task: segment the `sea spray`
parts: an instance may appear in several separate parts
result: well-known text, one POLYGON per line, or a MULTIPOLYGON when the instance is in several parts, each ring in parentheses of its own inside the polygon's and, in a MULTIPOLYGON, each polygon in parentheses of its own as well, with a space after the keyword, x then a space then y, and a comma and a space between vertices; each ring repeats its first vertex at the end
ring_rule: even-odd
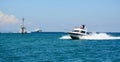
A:
MULTIPOLYGON (((91 33, 85 36, 82 36, 81 39, 92 40, 113 40, 120 39, 120 35, 119 37, 111 36, 106 33, 91 33)), ((72 38, 68 35, 63 35, 65 36, 60 37, 60 39, 70 39, 72 38)))
POLYGON ((63 35, 65 36, 60 37, 60 39, 70 39, 72 38, 68 35, 63 35))

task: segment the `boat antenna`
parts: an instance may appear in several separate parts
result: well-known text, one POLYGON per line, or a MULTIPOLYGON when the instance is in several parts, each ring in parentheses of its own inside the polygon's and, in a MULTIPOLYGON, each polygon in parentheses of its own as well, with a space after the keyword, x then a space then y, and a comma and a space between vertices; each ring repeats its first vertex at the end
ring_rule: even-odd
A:
POLYGON ((24 26, 24 16, 22 20, 23 22, 22 25, 23 23, 23 28, 24 26))

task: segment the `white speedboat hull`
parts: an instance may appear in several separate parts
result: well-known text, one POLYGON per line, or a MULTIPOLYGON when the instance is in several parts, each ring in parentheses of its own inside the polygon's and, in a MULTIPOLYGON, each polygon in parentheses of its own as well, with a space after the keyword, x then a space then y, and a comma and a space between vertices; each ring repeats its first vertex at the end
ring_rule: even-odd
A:
POLYGON ((84 35, 80 33, 78 34, 79 33, 68 32, 68 33, 72 39, 81 39, 82 35, 83 37, 84 35))

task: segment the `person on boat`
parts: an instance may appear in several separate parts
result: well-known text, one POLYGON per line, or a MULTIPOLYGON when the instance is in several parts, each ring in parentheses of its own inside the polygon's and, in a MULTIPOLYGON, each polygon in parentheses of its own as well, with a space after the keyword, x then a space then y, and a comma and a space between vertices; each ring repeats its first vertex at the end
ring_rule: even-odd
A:
POLYGON ((79 28, 84 29, 85 29, 85 25, 83 25, 79 28))
POLYGON ((83 29, 85 29, 85 25, 82 25, 83 29))

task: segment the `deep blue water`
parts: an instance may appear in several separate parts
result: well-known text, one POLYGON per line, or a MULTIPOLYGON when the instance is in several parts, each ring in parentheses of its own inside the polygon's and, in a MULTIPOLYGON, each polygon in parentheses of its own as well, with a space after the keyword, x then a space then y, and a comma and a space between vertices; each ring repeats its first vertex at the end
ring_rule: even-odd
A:
MULTIPOLYGON (((62 36, 66 35, 65 33, 61 33, 57 32, 58 33, 52 32, 48 32, 44 33, 39 33, 23 34, 8 33, 0 34, 0 62, 120 62, 120 40, 78 40, 62 39, 58 39, 62 36)), ((120 33, 107 33, 110 35, 116 36, 120 36, 120 33)))

